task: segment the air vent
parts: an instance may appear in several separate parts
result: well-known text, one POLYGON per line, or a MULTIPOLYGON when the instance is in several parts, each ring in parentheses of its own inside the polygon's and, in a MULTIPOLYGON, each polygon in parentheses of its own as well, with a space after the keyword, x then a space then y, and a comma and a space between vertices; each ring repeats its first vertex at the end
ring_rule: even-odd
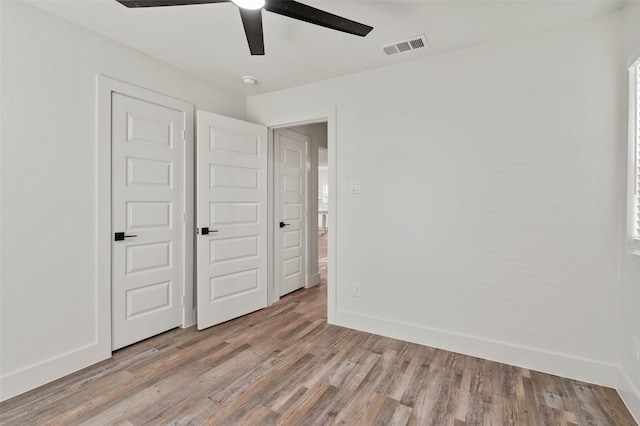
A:
POLYGON ((381 46, 384 53, 388 56, 396 55, 397 54, 423 48, 428 47, 428 43, 425 35, 419 35, 421 36, 416 36, 409 39, 399 41, 389 44, 381 46))

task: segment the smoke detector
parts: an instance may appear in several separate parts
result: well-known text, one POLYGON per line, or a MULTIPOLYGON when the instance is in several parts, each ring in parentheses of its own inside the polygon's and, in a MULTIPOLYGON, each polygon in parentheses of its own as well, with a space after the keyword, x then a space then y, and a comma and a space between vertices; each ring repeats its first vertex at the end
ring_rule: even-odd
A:
POLYGON ((257 83, 257 79, 255 77, 251 76, 243 76, 242 78, 242 82, 245 84, 250 85, 254 85, 257 83))
POLYGON ((419 49, 427 48, 429 47, 427 39, 425 34, 412 37, 411 38, 380 46, 384 53, 388 56, 390 56, 419 49))

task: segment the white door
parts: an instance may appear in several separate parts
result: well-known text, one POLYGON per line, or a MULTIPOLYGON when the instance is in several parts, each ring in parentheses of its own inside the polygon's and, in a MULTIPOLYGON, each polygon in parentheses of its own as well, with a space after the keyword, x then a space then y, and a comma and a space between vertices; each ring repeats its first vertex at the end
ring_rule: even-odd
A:
POLYGON ((280 297, 305 286, 307 277, 306 268, 307 196, 307 155, 309 143, 309 137, 287 129, 278 129, 274 131, 275 149, 277 153, 276 163, 279 169, 276 176, 278 186, 275 193, 276 219, 276 246, 278 250, 276 261, 276 271, 275 275, 279 280, 280 297))
POLYGON ((181 325, 182 308, 183 274, 182 256, 183 220, 182 201, 183 193, 184 117, 181 111, 113 93, 112 100, 112 349, 117 349, 181 325))
POLYGON ((267 306, 267 131, 265 127, 205 112, 197 111, 197 194, 197 316, 198 330, 250 313, 267 306))

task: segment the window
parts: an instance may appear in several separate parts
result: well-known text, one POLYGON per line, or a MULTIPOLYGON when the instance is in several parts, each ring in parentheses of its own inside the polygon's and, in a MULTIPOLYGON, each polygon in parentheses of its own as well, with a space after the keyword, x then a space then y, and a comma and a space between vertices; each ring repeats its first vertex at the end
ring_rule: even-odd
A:
POLYGON ((634 253, 640 255, 640 58, 629 68, 629 86, 630 90, 629 117, 629 185, 628 210, 629 214, 628 225, 628 230, 630 250, 634 253))

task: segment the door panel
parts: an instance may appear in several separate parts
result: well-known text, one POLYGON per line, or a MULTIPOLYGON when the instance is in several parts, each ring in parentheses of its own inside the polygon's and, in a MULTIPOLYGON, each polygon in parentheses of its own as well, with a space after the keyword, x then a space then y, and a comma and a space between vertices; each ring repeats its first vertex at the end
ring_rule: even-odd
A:
POLYGON ((278 155, 278 189, 276 195, 276 204, 279 215, 278 222, 282 222, 285 226, 278 228, 276 237, 279 259, 277 268, 280 285, 280 296, 284 295, 305 286, 307 281, 306 266, 306 233, 307 223, 306 219, 307 203, 307 152, 310 140, 307 136, 285 129, 276 129, 275 134, 276 148, 278 155))
POLYGON ((267 306, 267 193, 266 189, 267 173, 267 131, 265 127, 205 112, 197 111, 197 222, 199 229, 197 240, 197 286, 198 328, 202 329, 249 313, 267 306), (208 228, 210 234, 203 234, 202 228, 208 228))
POLYGON ((184 115, 179 111, 115 93, 112 97, 112 232, 122 232, 129 237, 112 243, 112 349, 117 349, 181 325, 183 284, 181 203, 182 197, 184 115))

